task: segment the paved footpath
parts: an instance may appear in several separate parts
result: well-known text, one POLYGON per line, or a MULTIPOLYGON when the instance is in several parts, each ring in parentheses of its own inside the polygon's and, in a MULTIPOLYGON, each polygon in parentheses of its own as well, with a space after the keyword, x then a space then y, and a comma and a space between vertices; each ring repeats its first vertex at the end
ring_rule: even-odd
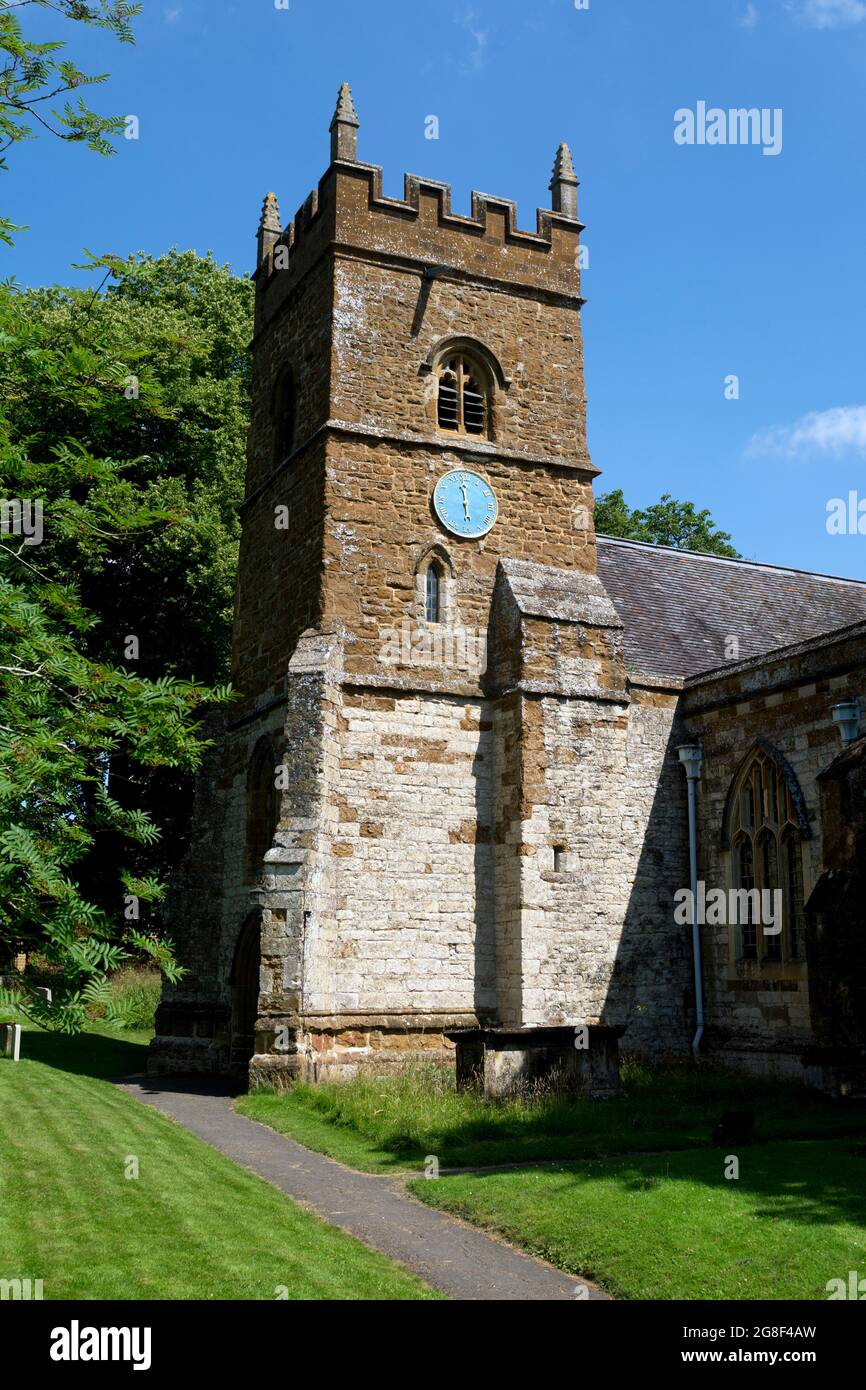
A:
POLYGON ((126 1093, 174 1119, 195 1135, 335 1225, 418 1274, 431 1285, 457 1300, 582 1301, 586 1299, 605 1300, 606 1296, 594 1286, 566 1274, 446 1214, 426 1206, 406 1192, 396 1179, 358 1172, 310 1150, 233 1110, 228 1089, 208 1078, 136 1078, 119 1083, 126 1093))

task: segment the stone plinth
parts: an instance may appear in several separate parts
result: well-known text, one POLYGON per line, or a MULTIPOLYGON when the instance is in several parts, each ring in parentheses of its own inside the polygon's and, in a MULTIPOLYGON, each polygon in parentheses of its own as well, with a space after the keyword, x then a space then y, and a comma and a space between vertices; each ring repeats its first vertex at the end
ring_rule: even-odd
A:
POLYGON ((576 1097, 604 1099, 618 1095, 621 1089, 619 1071, 619 1040, 625 1029, 598 1025, 586 1028, 560 1027, 521 1029, 459 1030, 445 1035, 456 1044, 456 1072, 458 1089, 480 1088, 487 1097, 504 1097, 516 1094, 538 1082, 549 1083, 576 1097), (589 1043, 585 1048, 579 1045, 584 1039, 589 1043))

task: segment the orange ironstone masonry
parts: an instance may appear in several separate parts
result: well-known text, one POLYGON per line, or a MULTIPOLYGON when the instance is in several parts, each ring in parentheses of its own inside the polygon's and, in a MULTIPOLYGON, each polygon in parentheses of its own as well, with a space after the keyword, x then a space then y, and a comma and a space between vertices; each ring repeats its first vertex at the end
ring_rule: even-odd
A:
MULTIPOLYGON (((597 576, 584 389, 576 190, 566 150, 557 157, 553 211, 539 211, 536 232, 520 231, 512 203, 473 194, 471 218, 452 214, 448 187, 407 176, 403 200, 382 197, 380 169, 356 161, 354 110, 344 88, 332 130, 332 164, 287 230, 269 194, 259 231, 252 413, 234 630, 233 680, 242 698, 214 728, 215 743, 200 777, 192 847, 172 886, 167 912, 189 976, 164 994, 151 1068, 249 1069, 252 1083, 350 1074, 359 1066, 448 1053, 444 1030, 493 1020, 510 1028, 603 1023, 626 1026, 627 1046, 685 1054, 693 1028, 689 933, 673 921, 673 893, 688 881, 683 778, 675 756, 682 683, 625 670, 622 621, 597 576), (412 664, 382 658, 390 632, 425 628, 422 575, 433 554, 441 564, 445 624, 485 635, 487 662, 412 664), (437 430, 435 368, 442 349, 455 343, 473 352, 489 375, 490 429, 483 440, 437 430), (455 466, 478 472, 498 495, 499 519, 483 540, 461 540, 442 529, 430 504, 436 479, 455 466), (293 438, 282 458, 277 445, 288 370, 294 404, 293 438), (564 866, 554 871, 554 847, 565 848, 564 866)), ((731 968, 718 949, 710 995, 720 1029, 745 1019, 752 1044, 789 1051, 808 1038, 806 997, 726 994, 731 968)), ((686 720, 723 751, 716 773, 731 776, 742 717, 729 703, 705 719, 702 687, 685 695, 686 720)), ((807 738, 789 754, 818 771, 807 738)), ((722 780, 704 801, 703 815, 716 815, 722 780)), ((779 725, 787 705, 752 722, 779 725)), ((792 728, 807 713, 801 702, 789 715, 792 728)))

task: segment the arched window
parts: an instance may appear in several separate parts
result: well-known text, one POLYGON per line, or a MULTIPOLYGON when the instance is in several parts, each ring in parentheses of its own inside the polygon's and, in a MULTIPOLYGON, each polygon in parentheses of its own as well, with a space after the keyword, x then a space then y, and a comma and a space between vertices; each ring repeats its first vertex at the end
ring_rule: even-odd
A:
POLYGON ((457 621, 454 572, 453 562, 447 550, 438 543, 416 554, 413 567, 415 594, 414 615, 417 622, 453 627, 457 621))
POLYGON ((284 368, 277 380, 272 397, 273 463, 276 467, 287 459, 293 449, 295 436, 295 389, 293 376, 290 368, 284 368))
POLYGON ((484 372, 470 357, 461 353, 454 353, 443 358, 438 367, 437 423, 440 430, 485 437, 488 432, 489 409, 488 390, 484 372))
MULTIPOLYGON (((768 747, 757 747, 739 773, 728 799, 728 834, 732 852, 732 875, 735 888, 750 894, 748 899, 740 899, 739 954, 742 958, 772 962, 799 958, 802 938, 803 886, 801 848, 802 826, 802 798, 793 775, 783 760, 777 762, 768 747), (781 931, 766 931, 757 909, 762 893, 781 893, 781 931)), ((772 911, 779 899, 767 899, 772 911)))
POLYGON ((441 582, 442 574, 438 562, 432 560, 427 569, 425 577, 425 618, 428 623, 439 623, 441 619, 441 582))

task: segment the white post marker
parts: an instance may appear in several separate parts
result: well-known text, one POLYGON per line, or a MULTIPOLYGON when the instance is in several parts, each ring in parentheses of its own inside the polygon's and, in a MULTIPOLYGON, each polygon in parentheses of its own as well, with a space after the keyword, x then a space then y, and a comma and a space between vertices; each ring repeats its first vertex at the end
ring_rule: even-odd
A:
POLYGON ((0 1032, 0 1044, 2 1051, 14 1061, 19 1061, 22 1029, 20 1024, 12 1024, 2 1025, 0 1032))

